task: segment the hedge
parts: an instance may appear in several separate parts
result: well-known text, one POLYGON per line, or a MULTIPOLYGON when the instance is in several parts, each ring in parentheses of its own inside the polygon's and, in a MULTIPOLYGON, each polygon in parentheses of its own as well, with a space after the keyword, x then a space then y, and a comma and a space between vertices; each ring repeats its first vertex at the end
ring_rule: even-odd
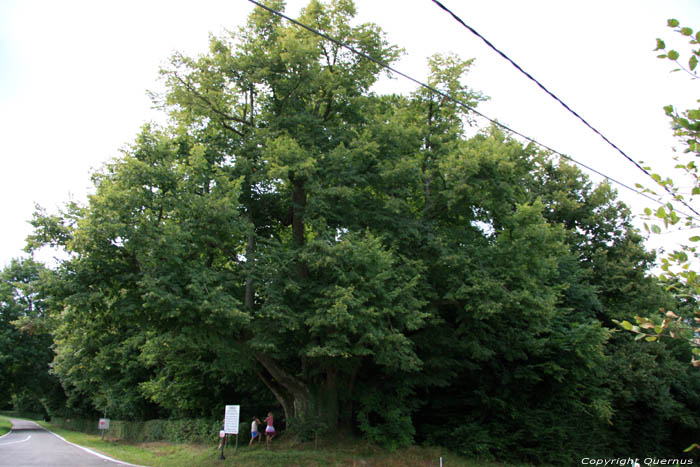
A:
MULTIPOLYGON (((210 419, 181 419, 179 420, 152 420, 141 422, 110 420, 110 429, 105 431, 105 439, 136 442, 166 441, 180 443, 209 443, 217 441, 222 422, 210 419)), ((77 431, 92 434, 100 434, 101 432, 98 428, 98 420, 60 418, 56 417, 52 419, 52 424, 73 431, 77 431)), ((245 433, 245 428, 249 429, 244 422, 238 432, 245 433)))

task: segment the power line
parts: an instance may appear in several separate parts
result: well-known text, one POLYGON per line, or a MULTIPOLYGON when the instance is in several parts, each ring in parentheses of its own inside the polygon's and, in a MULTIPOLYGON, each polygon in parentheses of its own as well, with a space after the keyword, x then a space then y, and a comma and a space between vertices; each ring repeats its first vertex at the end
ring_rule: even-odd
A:
MULTIPOLYGON (((667 206, 663 202, 629 186, 603 173, 556 150, 497 121, 478 111, 474 108, 450 95, 443 92, 404 73, 394 68, 386 63, 367 54, 345 43, 296 20, 280 12, 266 6, 255 0, 247 0, 265 10, 317 35, 366 59, 371 61, 392 72, 451 101, 481 117, 493 124, 534 144, 544 149, 576 164, 624 188, 648 199, 662 206, 667 206)), ((693 217, 680 211, 675 211, 687 217, 693 217)), ((691 208, 699 217, 700 215, 691 208)))
POLYGON ((700 216, 700 214, 683 200, 677 197, 667 186, 656 181, 650 172, 633 159, 598 130, 590 124, 582 117, 558 97, 550 91, 541 83, 530 74, 524 70, 514 61, 490 42, 473 28, 465 23, 462 19, 445 6, 439 0, 431 0, 437 5, 453 17, 458 22, 488 45, 489 47, 514 66, 519 71, 536 84, 540 88, 565 108, 569 112, 595 133, 601 137, 604 141, 618 152, 645 174, 661 186, 672 196, 674 200, 678 201, 692 211, 695 215, 700 216))

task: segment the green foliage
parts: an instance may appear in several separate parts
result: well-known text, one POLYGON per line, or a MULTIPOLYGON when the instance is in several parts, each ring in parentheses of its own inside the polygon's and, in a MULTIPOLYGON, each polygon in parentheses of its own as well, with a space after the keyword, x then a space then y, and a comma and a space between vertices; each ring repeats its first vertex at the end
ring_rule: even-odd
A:
POLYGON ((51 348, 53 341, 50 334, 50 285, 53 279, 52 274, 40 264, 30 259, 13 259, 7 267, 0 272, 0 397, 7 406, 3 407, 20 411, 50 413, 62 405, 64 396, 57 379, 49 373, 49 366, 53 358, 53 352, 51 348))
MULTIPOLYGON (((697 267, 698 251, 694 243, 698 240, 698 236, 690 236, 687 243, 679 249, 668 252, 661 259, 662 273, 658 276, 679 299, 688 312, 682 313, 677 310, 662 310, 662 315, 650 320, 643 316, 636 318, 637 326, 628 322, 621 324, 626 330, 636 332, 639 338, 653 342, 662 337, 681 338, 694 347, 698 344, 694 334, 700 329, 697 325, 698 315, 696 302, 700 287, 700 282, 697 267)), ((697 184, 698 178, 698 168, 695 160, 700 152, 698 141, 700 134, 700 109, 691 109, 679 112, 673 105, 663 107, 667 115, 671 120, 674 132, 684 148, 683 154, 675 157, 675 167, 694 185, 689 196, 682 195, 671 177, 663 180, 656 174, 656 180, 671 189, 676 201, 692 202, 695 195, 700 194, 700 188, 697 184)), ((676 32, 689 39, 690 49, 690 57, 687 68, 681 66, 693 79, 697 78, 696 68, 700 54, 700 33, 693 34, 693 28, 681 27, 677 19, 668 19, 668 26, 676 32)), ((671 202, 664 207, 659 207, 653 216, 661 220, 665 229, 697 228, 697 221, 693 216, 679 215, 671 202)), ((679 55, 675 50, 660 56, 660 58, 678 59, 679 55)), ((663 230, 657 225, 652 225, 650 230, 645 224, 647 230, 659 235, 663 230)), ((657 38, 657 49, 665 50, 665 42, 657 38)), ((692 360, 693 366, 700 366, 700 361, 693 356, 692 360)), ((644 213, 652 219, 652 210, 647 208, 644 213)))
MULTIPOLYGON (((700 422, 695 415, 698 402, 697 392, 698 374, 687 367, 679 367, 678 360, 691 360, 694 367, 700 366, 697 332, 698 314, 697 299, 700 286, 696 269, 698 256, 697 248, 691 244, 698 239, 693 235, 687 244, 661 258, 661 273, 659 277, 674 299, 657 307, 658 313, 636 313, 633 320, 612 320, 624 330, 637 334, 634 341, 647 341, 644 349, 634 347, 635 353, 622 354, 634 345, 628 342, 614 349, 621 354, 621 359, 616 355, 612 362, 623 362, 629 366, 619 370, 623 381, 633 382, 631 391, 626 387, 618 393, 618 404, 634 404, 636 408, 651 408, 650 413, 635 416, 633 412, 622 412, 618 418, 629 417, 633 420, 618 425, 617 432, 624 426, 637 424, 642 416, 644 422, 653 421, 657 429, 652 433, 648 432, 640 439, 638 435, 623 434, 621 438, 629 440, 630 445, 641 452, 658 452, 671 448, 668 452, 690 452, 696 444, 686 430, 694 430, 700 422), (681 433, 669 443, 667 439, 671 433, 681 433), (630 371, 642 373, 641 378, 637 375, 629 375, 630 371), (678 422, 670 422, 674 417, 678 422)), ((699 155, 698 134, 700 127, 700 111, 692 109, 680 112, 670 105, 663 108, 673 123, 674 132, 684 146, 684 156, 674 157, 676 167, 696 185, 698 179, 695 159, 699 155)), ((693 28, 681 27, 677 19, 668 19, 668 26, 689 40, 691 47, 687 68, 679 62, 680 55, 675 49, 657 56, 675 62, 681 67, 672 71, 682 70, 697 80, 700 33, 693 35, 693 28)), ((653 211, 649 207, 643 211, 649 220, 661 220, 665 229, 677 229, 681 224, 690 229, 697 227, 695 217, 677 214, 671 202, 653 211)), ((673 179, 652 174, 654 180, 672 194, 675 202, 683 202, 689 209, 694 196, 700 193, 700 187, 694 186, 688 197, 680 193, 673 179)), ((663 229, 655 223, 650 227, 645 223, 646 231, 659 235, 663 229)), ((658 38, 656 50, 666 51, 666 43, 658 38)), ((635 342, 634 346, 644 344, 635 342)))
POLYGON ((0 417, 0 436, 2 436, 8 432, 12 429, 12 425, 9 420, 3 417, 0 417))
POLYGON ((298 417, 287 421, 287 428, 286 432, 294 436, 300 441, 304 442, 313 441, 317 442, 319 438, 330 433, 329 427, 324 416, 318 416, 308 415, 305 417, 298 417))
MULTIPOLYGON (((365 404, 358 412, 358 422, 360 430, 368 441, 373 442, 392 450, 407 446, 413 442, 414 432, 415 431, 410 414, 405 408, 392 405, 389 407, 385 404, 374 401, 364 400, 365 404)), ((396 399, 392 398, 390 402, 396 402, 396 399)))
POLYGON ((247 228, 229 199, 238 195, 238 183, 216 167, 196 172, 211 154, 185 136, 173 142, 163 133, 144 128, 131 153, 94 176, 98 189, 79 224, 73 230, 64 247, 75 254, 60 270, 64 283, 61 318, 55 329, 57 352, 54 369, 66 385, 73 401, 89 396, 96 409, 106 408, 123 418, 138 418, 157 415, 150 400, 175 413, 207 412, 225 384, 243 371, 237 351, 228 342, 231 330, 247 321, 237 301, 225 288, 236 281, 236 272, 232 267, 239 246, 230 235, 231 229, 243 231, 247 228))
MULTIPOLYGON (((689 74, 696 80, 698 76, 695 70, 698 64, 698 58, 700 55, 700 50, 692 48, 687 67, 682 65, 679 61, 680 55, 678 51, 672 49, 667 51, 665 42, 657 37, 657 47, 653 50, 664 52, 657 56, 663 59, 668 59, 676 63, 680 67, 672 71, 684 71, 689 74)), ((700 30, 695 35, 692 28, 688 27, 680 27, 679 21, 675 19, 669 19, 666 25, 681 35, 689 38, 689 44, 694 47, 700 44, 700 30)))
MULTIPOLYGON (((85 206, 68 205, 58 216, 38 210, 28 246, 59 245, 70 253, 51 280, 51 325, 56 351, 53 367, 69 395, 69 408, 84 412, 107 409, 115 421, 115 433, 126 439, 206 439, 217 424, 192 417, 220 417, 222 401, 237 401, 261 414, 273 409, 299 438, 317 441, 343 425, 360 431, 367 440, 397 450, 414 441, 438 443, 472 456, 572 464, 585 453, 625 457, 640 445, 627 427, 657 433, 643 438, 649 452, 664 453, 698 425, 696 375, 678 362, 689 357, 688 349, 664 344, 641 356, 633 368, 619 367, 641 343, 615 336, 608 327, 640 317, 644 328, 660 306, 682 315, 695 301, 674 297, 648 272, 654 260, 631 225, 630 213, 607 183, 595 186, 578 170, 492 127, 467 138, 468 111, 421 89, 407 96, 379 96, 369 91, 381 68, 307 32, 256 9, 245 26, 230 38, 212 38, 209 53, 193 58, 176 54, 162 74, 168 91, 157 98, 173 119, 169 128, 145 127, 125 154, 94 174, 95 191, 85 206), (653 415, 637 418, 637 405, 653 415)), ((325 4, 313 0, 302 12, 300 20, 387 63, 399 55, 375 25, 353 25, 354 4, 338 0, 325 4)), ((437 55, 429 61, 430 84, 474 106, 485 98, 464 84, 472 61, 437 55)), ((648 213, 663 223, 675 224, 680 217, 668 206, 648 213)))
POLYGON ((415 430, 412 414, 416 407, 415 394, 408 385, 402 385, 395 381, 377 373, 376 378, 360 388, 358 397, 359 405, 357 413, 358 428, 365 439, 393 451, 410 445, 414 442, 415 430))

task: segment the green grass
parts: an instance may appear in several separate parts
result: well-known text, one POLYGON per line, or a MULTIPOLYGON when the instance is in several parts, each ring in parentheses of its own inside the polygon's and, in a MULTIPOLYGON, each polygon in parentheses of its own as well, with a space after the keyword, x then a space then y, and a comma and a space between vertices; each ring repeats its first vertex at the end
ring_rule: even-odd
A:
POLYGON ((9 419, 6 418, 2 416, 0 416, 0 436, 4 435, 5 434, 10 431, 12 426, 9 420, 9 419))
POLYGON ((139 443, 131 444, 117 441, 101 440, 100 436, 73 432, 55 427, 48 423, 39 423, 73 443, 78 444, 123 461, 150 467, 246 466, 255 467, 285 467, 300 466, 309 467, 344 466, 383 467, 438 466, 441 456, 445 466, 472 467, 516 467, 512 465, 468 460, 452 454, 441 448, 411 447, 391 452, 361 441, 344 439, 321 445, 316 450, 313 443, 302 443, 281 439, 275 440, 268 450, 262 445, 247 446, 248 436, 241 436, 238 448, 234 449, 235 441, 229 443, 225 450, 226 459, 222 461, 218 460, 217 440, 212 440, 211 445, 173 444, 164 442, 139 443))

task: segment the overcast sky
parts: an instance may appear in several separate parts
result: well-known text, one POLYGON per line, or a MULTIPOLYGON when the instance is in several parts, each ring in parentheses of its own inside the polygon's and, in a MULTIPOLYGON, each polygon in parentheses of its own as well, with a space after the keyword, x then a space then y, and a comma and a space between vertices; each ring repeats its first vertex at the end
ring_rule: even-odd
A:
MULTIPOLYGON (((209 33, 220 34, 240 26, 254 6, 246 0, 142 0, 100 1, 0 0, 0 195, 2 210, 0 237, 0 267, 21 254, 35 202, 53 212, 70 198, 84 202, 91 186, 90 174, 132 140, 143 123, 161 118, 152 108, 146 90, 159 90, 158 69, 174 51, 195 54, 206 52, 209 33)), ((700 97, 700 80, 694 82, 679 73, 670 74, 671 64, 655 58, 655 38, 661 37, 672 43, 676 35, 666 27, 666 18, 677 17, 683 25, 700 29, 700 0, 590 0, 585 2, 560 0, 441 0, 445 4, 633 157, 666 172, 671 168, 674 142, 662 107, 670 103, 686 109, 700 97)), ((481 108, 482 112, 632 186, 637 181, 648 185, 648 179, 532 83, 429 0, 356 0, 359 22, 375 22, 385 30, 390 41, 404 48, 407 53, 395 67, 421 80, 426 77, 426 57, 440 51, 477 59, 467 84, 491 97, 481 108)), ((383 83, 377 90, 411 92, 415 85, 400 79, 383 83)), ((620 188, 620 196, 639 213, 649 202, 620 188)), ((294 17, 306 1, 290 0, 286 11, 294 17)))

